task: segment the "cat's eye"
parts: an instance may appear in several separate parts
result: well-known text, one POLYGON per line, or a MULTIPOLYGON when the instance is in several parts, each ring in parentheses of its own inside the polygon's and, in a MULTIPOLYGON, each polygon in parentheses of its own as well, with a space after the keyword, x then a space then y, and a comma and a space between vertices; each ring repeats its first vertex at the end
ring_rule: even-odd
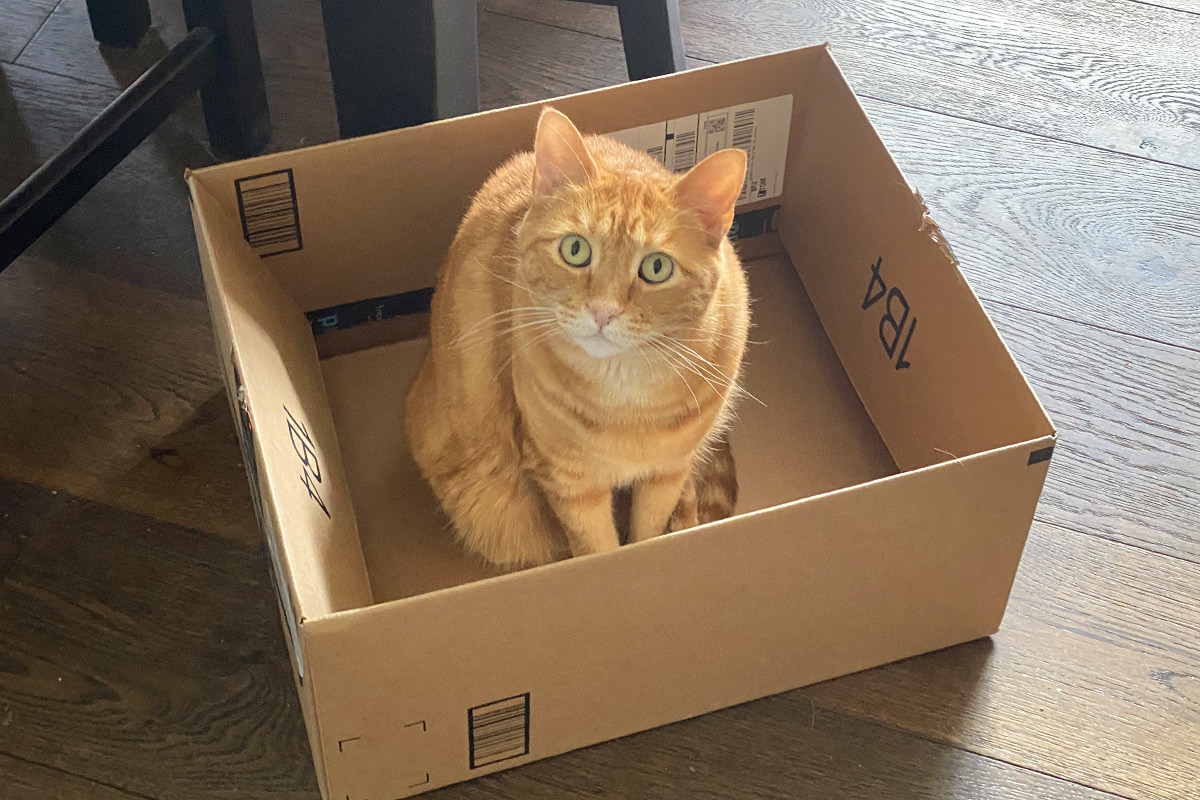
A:
POLYGON ((640 277, 648 283, 657 284, 666 281, 674 272, 674 262, 671 257, 663 253, 652 253, 642 260, 639 270, 640 277))
POLYGON ((591 247, 589 242, 580 235, 568 234, 561 239, 559 249, 560 255, 567 264, 577 267, 586 267, 591 261, 591 247))

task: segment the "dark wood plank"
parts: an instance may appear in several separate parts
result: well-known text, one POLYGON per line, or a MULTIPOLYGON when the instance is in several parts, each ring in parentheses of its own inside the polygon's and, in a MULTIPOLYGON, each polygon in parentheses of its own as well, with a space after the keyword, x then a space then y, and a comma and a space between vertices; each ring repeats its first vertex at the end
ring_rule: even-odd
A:
MULTIPOLYGON (((988 0, 960 0, 951 4, 935 0, 858 0, 851 2, 820 0, 682 0, 683 35, 689 56, 718 62, 828 41, 857 91, 873 97, 1194 167, 1200 166, 1200 145, 1193 120, 1200 103, 1200 65, 1194 56, 1200 46, 1200 20, 1194 15, 1117 0, 1082 3, 1045 3, 1038 0, 1019 0, 998 6, 988 0)), ((493 0, 492 11, 613 37, 612 16, 571 3, 530 0, 493 0)))
POLYGON ((318 794, 265 556, 255 548, 82 501, 73 501, 45 520, 0 589, 0 688, 7 724, 0 726, 0 751, 128 791, 157 798, 208 797, 316 798, 318 794))
MULTIPOLYGON (((191 101, 147 139, 26 251, 17 264, 62 264, 193 297, 202 297, 202 285, 183 176, 184 168, 212 163, 203 140, 198 101, 191 101)), ((9 99, 0 101, 13 111, 0 117, 0 153, 12 152, 12 158, 0 156, 0 192, 6 193, 62 147, 118 93, 114 90, 13 65, 5 66, 9 99)))
MULTIPOLYGON (((71 498, 45 524, 0 591, 1 697, 0 751, 133 792, 154 797, 317 797, 263 556, 249 548, 71 498)), ((1060 798, 1102 800, 1102 793, 814 706, 804 694, 792 692, 440 792, 432 797, 674 797, 721 796, 853 798, 883 793, 896 798, 1060 798)), ((57 777, 39 776, 35 786, 54 786, 57 777)), ((986 663, 976 656, 971 660, 978 672, 986 663)))
POLYGON ((56 495, 50 490, 11 481, 0 479, 0 581, 5 576, 29 539, 46 510, 54 503, 56 495))
MULTIPOLYGON (((337 139, 337 128, 319 4, 307 3, 256 3, 254 10, 272 125, 271 150, 283 150, 337 139)), ((64 0, 18 60, 21 64, 115 89, 125 88, 187 32, 179 0, 151 0, 153 26, 138 48, 126 50, 98 47, 92 40, 84 0, 64 0)), ((199 142, 206 142, 203 123, 197 110, 188 119, 187 132, 199 142)))
MULTIPOLYGON (((481 13, 479 20, 479 45, 481 106, 489 109, 538 100, 625 82, 627 75, 623 52, 619 42, 526 22, 499 14, 481 13)), ((616 9, 564 1, 563 5, 581 12, 601 12, 616 18, 616 9)), ((688 65, 695 66, 703 62, 691 61, 688 65)))
MULTIPOLYGON (((138 796, 109 787, 102 784, 61 771, 45 767, 35 763, 0 754, 0 775, 4 776, 6 797, 17 799, 32 798, 54 798, 58 800, 133 800, 138 796)), ((0 716, 4 713, 0 704, 0 716)))
POLYGON ((542 798, 637 798, 641 800, 690 800, 694 798, 750 798, 765 800, 789 798, 927 800, 1101 800, 1112 795, 939 744, 819 708, 798 692, 765 699, 432 793, 429 800, 538 800, 542 798))
POLYGON ((258 537, 236 436, 215 356, 207 308, 203 300, 192 300, 41 262, 37 268, 20 261, 0 275, 0 409, 0 476, 66 491, 247 542, 257 542, 258 537))
POLYGON ((1200 451, 1200 354, 996 304, 988 304, 989 312, 1061 432, 1037 517, 1076 530, 1102 535, 1200 563, 1200 451))
POLYGON ((866 99, 864 105, 903 170, 926 200, 978 295, 1180 345, 1200 349, 1200 202, 1200 172, 1075 146, 866 99))
POLYGON ((866 718, 1048 774, 1140 800, 1178 800, 1195 796, 1200 764, 1197 734, 1200 729, 1200 565, 1038 523, 1033 528, 1004 623, 991 651, 981 656, 969 644, 814 686, 804 692, 817 706, 866 718))
POLYGON ((58 0, 22 0, 22 2, 7 2, 0 5, 0 62, 11 62, 18 56, 53 10, 58 0))

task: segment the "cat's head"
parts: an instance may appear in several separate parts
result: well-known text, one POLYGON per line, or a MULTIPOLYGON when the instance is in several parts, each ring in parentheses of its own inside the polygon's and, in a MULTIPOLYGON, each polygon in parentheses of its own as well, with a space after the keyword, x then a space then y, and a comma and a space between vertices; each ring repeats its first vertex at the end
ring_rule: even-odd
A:
POLYGON ((710 306, 724 269, 741 269, 735 259, 726 259, 722 248, 744 180, 747 156, 738 148, 713 153, 682 176, 671 175, 645 155, 610 140, 583 137, 565 115, 547 107, 539 120, 534 149, 533 201, 517 233, 520 256, 516 281, 531 292, 533 303, 551 308, 563 332, 588 354, 601 358, 650 346, 664 337, 686 338, 710 306))

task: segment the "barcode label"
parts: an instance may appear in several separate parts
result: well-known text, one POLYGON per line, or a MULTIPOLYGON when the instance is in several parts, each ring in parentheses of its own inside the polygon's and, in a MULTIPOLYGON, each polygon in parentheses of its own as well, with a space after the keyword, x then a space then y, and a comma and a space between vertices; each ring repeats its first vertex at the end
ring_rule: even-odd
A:
POLYGON ((732 147, 742 149, 748 152, 752 150, 754 131, 755 108, 748 108, 734 114, 734 121, 732 147))
POLYGON ((680 172, 688 170, 696 164, 696 131, 683 131, 675 136, 673 140, 672 156, 670 167, 674 172, 680 172))
POLYGON ((792 112, 793 96, 785 95, 777 97, 615 132, 608 135, 647 153, 675 172, 687 171, 700 160, 718 150, 733 147, 744 150, 748 156, 747 177, 737 205, 778 197, 782 190, 792 112))
POLYGON ((529 751, 530 694, 526 693, 472 708, 468 711, 470 768, 474 769, 527 755, 529 751))
POLYGON ((291 168, 235 180, 235 185, 242 224, 245 239, 259 255, 265 257, 303 249, 293 173, 291 168))

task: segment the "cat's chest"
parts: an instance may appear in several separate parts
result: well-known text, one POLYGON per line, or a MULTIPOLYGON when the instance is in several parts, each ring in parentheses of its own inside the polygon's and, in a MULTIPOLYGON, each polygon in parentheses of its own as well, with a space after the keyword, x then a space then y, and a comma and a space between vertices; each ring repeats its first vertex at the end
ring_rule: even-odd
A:
POLYGON ((690 462, 692 454, 707 433, 719 409, 719 404, 696 403, 690 391, 684 394, 667 381, 629 371, 611 370, 599 376, 537 367, 514 372, 514 388, 526 432, 541 456, 555 462, 587 463, 590 471, 617 486, 641 476, 690 462))

